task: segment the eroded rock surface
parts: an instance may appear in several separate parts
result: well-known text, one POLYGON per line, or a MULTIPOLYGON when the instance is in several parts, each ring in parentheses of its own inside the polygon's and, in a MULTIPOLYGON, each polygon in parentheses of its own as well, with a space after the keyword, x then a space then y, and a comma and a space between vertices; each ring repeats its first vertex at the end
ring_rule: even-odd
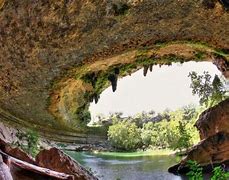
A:
POLYGON ((215 165, 222 164, 227 168, 229 167, 229 130, 228 132, 229 125, 229 99, 227 99, 215 106, 205 111, 200 115, 199 119, 196 124, 199 130, 201 137, 201 142, 191 148, 186 157, 178 164, 170 168, 169 167, 169 172, 175 173, 186 173, 190 170, 187 167, 187 161, 190 160, 196 161, 199 164, 204 168, 204 171, 211 171, 215 165))
POLYGON ((43 150, 36 158, 37 162, 34 161, 32 157, 31 157, 21 150, 17 148, 13 148, 7 143, 0 139, 0 180, 11 180, 12 178, 16 180, 26 179, 27 180, 46 180, 50 179, 83 180, 97 180, 97 178, 75 161, 61 151, 55 148, 48 150, 43 150), (5 156, 3 160, 1 155, 5 156))
POLYGON ((39 166, 48 168, 59 172, 63 172, 67 174, 74 175, 75 179, 80 180, 96 180, 98 179, 89 172, 89 171, 84 168, 78 163, 61 151, 56 148, 52 148, 49 150, 44 150, 39 153, 36 158, 36 161, 39 166))
POLYGON ((9 142, 11 143, 17 140, 16 133, 17 135, 18 130, 9 126, 8 126, 5 124, 1 122, 0 123, 0 139, 7 141, 5 142, 9 142))
POLYGON ((219 132, 225 132, 229 133, 229 98, 215 106, 204 111, 200 116, 195 125, 199 131, 201 140, 202 139, 205 139, 219 132))
POLYGON ((175 173, 175 174, 179 173, 181 174, 186 173, 190 170, 187 167, 187 161, 190 160, 195 161, 203 167, 203 172, 208 172, 212 171, 215 165, 221 165, 223 164, 227 169, 229 166, 229 133, 224 132, 220 132, 203 140, 191 149, 188 153, 187 157, 186 157, 178 164, 170 168, 169 167, 169 172, 175 173))
POLYGON ((9 155, 16 158, 29 163, 32 164, 36 164, 35 160, 29 155, 19 148, 15 147, 16 148, 10 147, 12 146, 0 138, 0 150, 9 155))

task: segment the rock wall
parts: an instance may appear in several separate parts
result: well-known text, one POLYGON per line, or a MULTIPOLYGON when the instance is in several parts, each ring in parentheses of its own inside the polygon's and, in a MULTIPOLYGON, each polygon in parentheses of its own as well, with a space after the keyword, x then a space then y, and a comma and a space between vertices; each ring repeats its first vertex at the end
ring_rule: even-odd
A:
POLYGON ((196 161, 199 164, 204 168, 203 170, 207 172, 212 170, 215 165, 224 164, 226 170, 229 166, 229 134, 228 130, 229 120, 229 112, 228 114, 229 106, 229 99, 227 99, 215 106, 205 111, 200 115, 199 119, 196 124, 200 132, 201 138, 201 142, 191 148, 186 157, 178 164, 170 168, 169 167, 169 172, 176 173, 174 174, 181 173, 186 173, 190 170, 187 167, 187 161, 190 160, 196 161))
POLYGON ((17 139, 16 134, 18 131, 18 130, 9 126, 8 126, 5 124, 1 122, 0 123, 0 139, 4 140, 5 141, 10 143, 16 141, 17 139))
POLYGON ((208 109, 201 114, 195 125, 199 131, 201 140, 202 140, 214 135, 219 132, 224 132, 229 133, 229 99, 226 99, 226 100, 218 104, 218 105, 208 109))

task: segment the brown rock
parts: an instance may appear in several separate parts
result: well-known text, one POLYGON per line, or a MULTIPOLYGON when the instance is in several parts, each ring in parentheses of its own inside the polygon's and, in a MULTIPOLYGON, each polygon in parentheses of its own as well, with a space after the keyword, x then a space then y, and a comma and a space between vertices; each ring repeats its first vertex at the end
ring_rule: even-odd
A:
POLYGON ((170 168, 169 167, 169 172, 175 173, 186 173, 188 170, 187 165, 187 161, 190 160, 195 161, 202 166, 204 171, 206 172, 210 170, 212 170, 212 165, 224 164, 224 165, 228 166, 229 164, 228 162, 229 158, 229 133, 225 132, 220 132, 206 139, 205 139, 191 149, 186 157, 178 164, 170 168))
POLYGON ((74 175, 75 179, 80 180, 97 180, 97 178, 84 168, 78 163, 72 159, 67 155, 61 151, 56 148, 52 148, 49 150, 44 150, 39 153, 36 158, 36 161, 39 166, 43 167, 56 171, 68 174, 74 175))
POLYGON ((187 167, 187 161, 190 160, 195 161, 202 166, 204 171, 212 170, 213 165, 223 164, 229 167, 229 99, 226 99, 217 105, 203 112, 200 116, 195 126, 198 128, 202 141, 196 145, 189 151, 187 156, 178 164, 170 168, 169 167, 169 172, 176 173, 185 173, 190 170, 187 167))
POLYGON ((9 155, 23 161, 27 162, 31 164, 36 164, 36 163, 31 156, 26 153, 19 148, 12 148, 9 144, 4 141, 5 140, 0 139, 0 150, 9 155))
POLYGON ((6 153, 11 156, 23 161, 27 162, 31 164, 34 164, 35 166, 36 163, 32 157, 25 152, 20 149, 21 148, 13 148, 8 145, 7 147, 6 145, 5 153, 6 153))
POLYGON ((229 98, 225 100, 224 101, 213 107, 208 109, 201 114, 198 120, 195 125, 198 129, 200 133, 200 138, 203 139, 207 138, 219 132, 223 131, 224 132, 228 132, 229 134, 229 98))
POLYGON ((213 57, 214 61, 213 59, 213 64, 215 64, 220 71, 221 71, 224 76, 224 77, 229 78, 229 62, 223 57, 219 55, 215 55, 215 57, 213 57))

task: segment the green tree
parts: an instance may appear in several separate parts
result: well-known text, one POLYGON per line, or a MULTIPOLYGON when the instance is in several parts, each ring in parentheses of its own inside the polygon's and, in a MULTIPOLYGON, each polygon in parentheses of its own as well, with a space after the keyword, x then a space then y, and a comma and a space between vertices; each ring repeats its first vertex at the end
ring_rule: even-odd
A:
POLYGON ((186 149, 189 148, 191 145, 191 137, 189 133, 187 131, 185 127, 185 123, 180 121, 179 122, 178 130, 179 132, 179 137, 177 141, 177 143, 174 149, 176 150, 177 148, 180 152, 184 149, 188 150, 186 149))
POLYGON ((220 102, 226 98, 226 93, 227 93, 226 89, 224 85, 221 81, 219 77, 216 74, 215 76, 212 83, 212 88, 213 90, 211 96, 210 107, 218 103, 219 102, 220 102))
POLYGON ((154 123, 153 124, 152 130, 151 145, 155 147, 164 149, 168 147, 168 143, 167 136, 166 137, 168 130, 168 122, 165 120, 162 121, 154 123))
POLYGON ((220 79, 216 74, 213 80, 212 82, 211 80, 212 76, 208 73, 210 72, 204 72, 204 74, 203 75, 199 75, 195 72, 194 71, 189 73, 189 77, 191 78, 191 83, 190 87, 192 88, 192 92, 194 95, 198 95, 200 99, 199 101, 201 105, 205 105, 205 107, 210 107, 218 103, 226 98, 226 92, 224 84, 223 84, 220 79))
POLYGON ((119 122, 109 127, 108 134, 108 138, 111 143, 112 146, 120 150, 125 150, 129 151, 136 150, 141 144, 141 135, 140 130, 136 125, 136 124, 125 121, 121 121, 123 122, 119 122))
POLYGON ((151 145, 151 139, 153 135, 153 128, 154 126, 152 122, 147 122, 149 123, 144 124, 142 129, 141 131, 141 135, 142 143, 145 147, 149 147, 147 146, 151 145))
POLYGON ((188 105, 187 105, 183 107, 182 106, 183 116, 183 120, 189 121, 193 119, 193 118, 197 119, 198 115, 197 108, 194 104, 190 104, 188 105))

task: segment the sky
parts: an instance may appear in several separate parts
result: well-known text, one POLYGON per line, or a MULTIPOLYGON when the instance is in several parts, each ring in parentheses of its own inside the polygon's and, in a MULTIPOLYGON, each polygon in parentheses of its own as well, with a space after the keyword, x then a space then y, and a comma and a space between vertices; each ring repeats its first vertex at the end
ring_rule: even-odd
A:
POLYGON ((221 75, 220 71, 218 71, 217 67, 210 62, 189 62, 182 64, 176 63, 171 66, 161 66, 163 67, 155 66, 153 67, 153 71, 148 73, 146 77, 143 76, 143 68, 129 76, 127 76, 119 79, 117 86, 117 90, 113 93, 111 87, 107 88, 101 95, 98 104, 91 103, 89 109, 91 113, 92 120, 95 120, 97 115, 102 114, 106 116, 114 112, 123 112, 123 116, 134 115, 143 111, 149 112, 147 111, 153 110, 156 112, 161 112, 167 108, 173 110, 184 106, 190 104, 198 104, 199 98, 196 96, 192 95, 192 90, 190 87, 191 81, 188 75, 190 71, 195 71, 199 74, 201 74, 205 71, 208 71, 213 78, 215 74, 221 75))

